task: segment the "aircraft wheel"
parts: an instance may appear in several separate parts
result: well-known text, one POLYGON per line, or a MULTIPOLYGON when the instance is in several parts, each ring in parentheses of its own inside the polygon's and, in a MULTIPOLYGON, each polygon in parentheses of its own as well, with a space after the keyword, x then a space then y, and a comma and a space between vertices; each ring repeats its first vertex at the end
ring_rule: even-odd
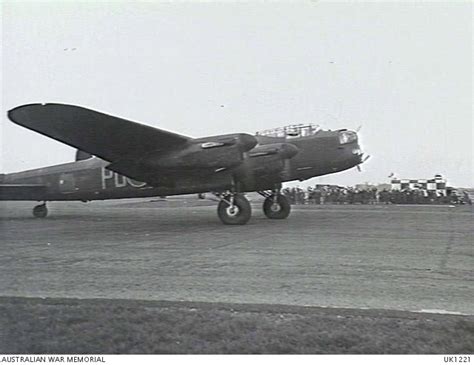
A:
POLYGON ((33 213, 34 217, 39 218, 44 218, 47 216, 48 212, 48 210, 45 204, 40 204, 42 205, 38 205, 33 208, 33 213))
POLYGON ((288 217, 291 211, 291 207, 287 198, 283 195, 279 194, 276 196, 271 196, 265 199, 263 205, 263 209, 264 213, 268 218, 273 219, 284 219, 288 217))
MULTIPOLYGON (((238 194, 234 195, 234 204, 230 205, 225 201, 220 201, 218 205, 218 215, 220 219, 224 224, 231 225, 242 225, 246 224, 249 220, 251 216, 251 207, 249 202, 245 196, 238 194)), ((225 199, 229 202, 230 197, 225 199)))

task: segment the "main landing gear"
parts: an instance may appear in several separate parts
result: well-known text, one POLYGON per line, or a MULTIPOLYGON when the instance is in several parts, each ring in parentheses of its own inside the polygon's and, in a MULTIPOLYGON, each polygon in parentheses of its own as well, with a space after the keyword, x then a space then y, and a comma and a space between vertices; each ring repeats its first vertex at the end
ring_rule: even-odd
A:
MULTIPOLYGON (((225 193, 213 193, 219 200, 219 204, 217 207, 217 214, 222 223, 233 225, 242 225, 248 222, 252 214, 252 208, 246 197, 242 194, 230 192, 225 193)), ((291 209, 290 204, 285 196, 281 194, 279 189, 260 191, 258 193, 264 197, 263 210, 267 218, 274 219, 285 219, 290 215, 291 209)))
POLYGON ((249 202, 246 197, 242 194, 234 193, 230 193, 226 194, 215 194, 220 200, 217 210, 220 219, 224 224, 231 225, 242 225, 246 224, 249 220, 251 216, 251 207, 249 202))
POLYGON ((38 205, 33 208, 33 216, 37 218, 44 218, 47 216, 48 212, 47 206, 45 201, 43 204, 38 205))
POLYGON ((260 191, 257 192, 265 198, 263 205, 263 211, 267 218, 272 219, 284 219, 288 217, 291 211, 291 206, 289 203, 287 198, 279 192, 279 189, 274 191, 260 191))

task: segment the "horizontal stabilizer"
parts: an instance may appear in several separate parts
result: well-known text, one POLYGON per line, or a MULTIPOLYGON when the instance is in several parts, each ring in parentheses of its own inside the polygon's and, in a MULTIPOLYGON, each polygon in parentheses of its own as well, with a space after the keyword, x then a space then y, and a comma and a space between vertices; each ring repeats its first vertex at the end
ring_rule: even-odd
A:
POLYGON ((101 158, 110 162, 115 162, 127 157, 132 158, 136 156, 138 158, 148 153, 172 149, 187 142, 189 138, 184 136, 105 114, 78 106, 61 104, 30 104, 17 107, 8 112, 8 117, 15 123, 44 135, 101 158))
POLYGON ((0 200, 43 200, 47 192, 47 188, 45 185, 31 184, 0 184, 0 200))

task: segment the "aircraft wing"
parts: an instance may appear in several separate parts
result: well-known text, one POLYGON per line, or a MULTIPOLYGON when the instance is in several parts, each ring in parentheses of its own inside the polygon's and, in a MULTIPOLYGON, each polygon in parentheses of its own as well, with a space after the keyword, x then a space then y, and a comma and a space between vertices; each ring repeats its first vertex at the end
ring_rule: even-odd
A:
POLYGON ((186 143, 190 138, 148 126, 77 106, 61 104, 30 104, 17 107, 8 112, 9 119, 22 126, 81 150, 85 151, 110 162, 116 162, 125 159, 139 158, 151 152, 167 151, 186 143))
POLYGON ((0 184, 0 200, 42 200, 47 192, 47 186, 43 185, 35 184, 0 184))

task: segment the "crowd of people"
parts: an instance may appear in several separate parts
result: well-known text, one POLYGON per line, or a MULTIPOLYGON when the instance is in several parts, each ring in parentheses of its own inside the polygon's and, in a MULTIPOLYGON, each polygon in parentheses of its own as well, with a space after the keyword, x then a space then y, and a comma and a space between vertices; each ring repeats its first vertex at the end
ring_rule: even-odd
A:
POLYGON ((465 204, 464 198, 453 191, 446 195, 440 192, 417 189, 391 190, 384 189, 380 191, 376 188, 359 189, 351 187, 345 187, 326 185, 318 185, 304 189, 297 187, 285 188, 281 191, 288 199, 291 204, 465 204))

